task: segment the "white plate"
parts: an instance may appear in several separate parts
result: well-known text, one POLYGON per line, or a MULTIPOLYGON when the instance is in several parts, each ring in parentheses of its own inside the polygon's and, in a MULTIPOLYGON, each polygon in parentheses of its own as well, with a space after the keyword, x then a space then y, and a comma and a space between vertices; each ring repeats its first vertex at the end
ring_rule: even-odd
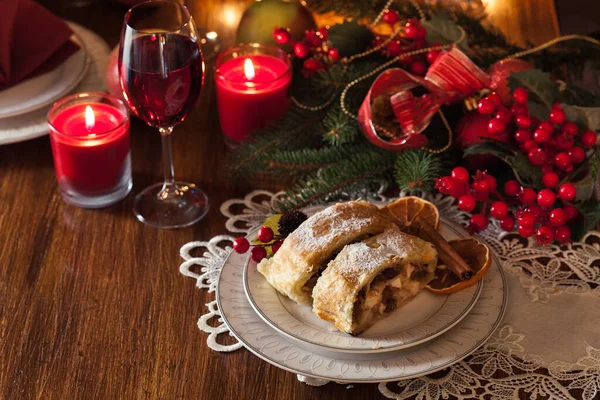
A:
POLYGON ((86 74, 90 61, 84 43, 75 32, 70 38, 80 46, 80 49, 53 70, 39 76, 24 81, 7 89, 0 91, 0 118, 12 117, 26 113, 43 107, 53 103, 73 90, 86 74))
MULTIPOLYGON (((460 322, 474 306, 482 290, 483 281, 451 295, 437 295, 425 290, 421 291, 411 302, 396 310, 389 316, 355 337, 339 331, 330 323, 320 319, 311 311, 311 307, 298 304, 276 291, 258 271, 256 263, 249 259, 244 274, 244 289, 251 305, 259 316, 272 327, 293 340, 321 347, 325 350, 355 353, 374 353, 401 350, 427 342, 439 336, 460 322)), ((467 232, 455 224, 442 220, 440 224, 440 234, 448 240, 470 236, 467 232)), ((256 237, 256 231, 249 233, 248 240, 253 241, 256 237)), ((307 215, 321 210, 325 207, 319 207, 307 215)))
POLYGON ((249 350, 262 359, 278 367, 301 375, 341 382, 374 382, 391 381, 412 378, 432 373, 447 367, 459 361, 480 347, 492 334, 499 324, 506 309, 507 295, 506 280, 499 264, 495 258, 484 280, 483 288, 479 299, 469 314, 452 329, 435 339, 420 346, 405 350, 383 353, 351 354, 327 351, 314 345, 302 344, 281 334, 266 323, 255 313, 245 294, 243 282, 243 274, 247 255, 240 255, 232 251, 221 270, 217 287, 217 301, 223 320, 235 337, 249 350))
MULTIPOLYGON (((100 91, 105 91, 104 78, 110 49, 104 40, 95 33, 79 25, 73 23, 69 23, 70 27, 81 39, 88 53, 91 60, 88 70, 84 78, 73 91, 79 92, 100 91)), ((48 134, 48 129, 46 119, 50 104, 36 110, 17 116, 0 119, 0 145, 20 142, 36 138, 48 134)))

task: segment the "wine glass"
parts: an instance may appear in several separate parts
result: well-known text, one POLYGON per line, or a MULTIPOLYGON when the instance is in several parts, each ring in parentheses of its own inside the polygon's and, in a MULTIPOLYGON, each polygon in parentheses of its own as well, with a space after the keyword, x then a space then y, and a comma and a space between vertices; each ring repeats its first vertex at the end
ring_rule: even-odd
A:
POLYGON ((161 135, 164 173, 164 182, 152 185, 141 192, 135 197, 134 212, 139 220, 149 225, 161 228, 174 228, 188 226, 203 218, 209 209, 207 195, 192 183, 175 181, 172 159, 171 138, 174 126, 182 122, 192 110, 199 97, 204 77, 204 62, 198 41, 195 23, 186 7, 176 2, 160 0, 142 3, 135 6, 126 13, 120 41, 119 68, 120 81, 124 96, 132 111, 149 125, 158 129, 161 135))

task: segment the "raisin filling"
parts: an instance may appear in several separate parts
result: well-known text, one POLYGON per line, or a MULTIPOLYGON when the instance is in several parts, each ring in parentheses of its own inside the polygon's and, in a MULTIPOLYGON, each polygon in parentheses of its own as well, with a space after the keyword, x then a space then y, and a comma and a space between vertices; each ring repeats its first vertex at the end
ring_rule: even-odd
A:
MULTIPOLYGON (((340 252, 344 246, 336 251, 330 256, 328 260, 325 261, 323 266, 319 268, 317 272, 311 276, 303 286, 301 289, 311 294, 316 285, 317 281, 320 277, 326 268, 328 263, 336 257, 340 252)), ((356 238, 351 242, 347 245, 358 243, 363 241, 375 235, 366 234, 356 238)))
POLYGON ((371 283, 360 290, 357 295, 353 310, 353 319, 357 325, 356 333, 359 333, 387 314, 395 310, 399 305, 403 304, 420 290, 422 284, 430 278, 430 274, 423 265, 416 265, 408 264, 402 267, 385 269, 373 279, 371 283))

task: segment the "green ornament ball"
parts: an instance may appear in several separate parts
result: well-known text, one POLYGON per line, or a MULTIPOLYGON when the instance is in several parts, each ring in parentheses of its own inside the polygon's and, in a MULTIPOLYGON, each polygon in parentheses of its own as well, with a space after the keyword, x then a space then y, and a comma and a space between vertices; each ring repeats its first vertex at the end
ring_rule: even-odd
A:
POLYGON ((284 27, 290 29, 291 38, 296 41, 301 40, 306 30, 315 30, 316 26, 315 21, 310 11, 297 0, 257 0, 247 8, 242 17, 238 28, 237 37, 237 43, 252 43, 277 44, 272 36, 275 27, 284 27))

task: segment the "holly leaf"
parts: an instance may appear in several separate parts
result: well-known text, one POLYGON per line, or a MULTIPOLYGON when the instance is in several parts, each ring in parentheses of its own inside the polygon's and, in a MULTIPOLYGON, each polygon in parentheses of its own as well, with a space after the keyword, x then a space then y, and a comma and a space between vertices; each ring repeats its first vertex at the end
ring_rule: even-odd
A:
POLYGON ((537 69, 532 69, 515 72, 511 72, 507 80, 508 85, 511 89, 511 92, 518 87, 525 87, 529 92, 530 100, 539 102, 548 107, 548 113, 559 94, 556 84, 550 79, 550 74, 549 74, 537 69))
POLYGON ((489 154, 497 157, 509 165, 513 170, 517 179, 524 185, 538 189, 542 189, 542 173, 540 169, 531 165, 525 155, 519 152, 509 145, 503 142, 493 139, 487 138, 483 138, 482 142, 475 143, 465 149, 464 155, 489 154))
POLYGON ((589 164, 591 168, 591 173, 595 183, 596 181, 600 167, 600 154, 596 149, 592 154, 588 161, 589 164))
POLYGON ((577 192, 576 201, 585 201, 590 200, 594 192, 594 187, 595 181, 591 173, 588 173, 584 178, 578 181, 573 183, 576 188, 577 192))
POLYGON ((262 242, 256 238, 251 242, 255 245, 264 245, 267 252, 267 257, 273 256, 272 245, 279 239, 275 239, 280 236, 279 229, 279 220, 283 214, 273 214, 266 219, 262 226, 268 227, 272 229, 274 234, 274 239, 267 243, 262 242))
MULTIPOLYGON (((421 23, 426 28, 427 34, 426 39, 428 43, 435 43, 450 44, 455 42, 462 36, 462 32, 458 25, 444 14, 436 14, 428 20, 421 23)), ((465 50, 469 49, 467 37, 457 45, 462 49, 465 50)))
POLYGON ((575 202, 584 202, 590 200, 594 193, 594 189, 598 172, 600 159, 600 155, 595 150, 586 161, 575 168, 574 171, 563 177, 560 183, 561 184, 569 182, 575 186, 577 191, 575 202))
POLYGON ((341 57, 347 57, 365 51, 373 41, 373 33, 363 25, 358 24, 355 20, 350 21, 346 21, 340 24, 333 25, 329 30, 328 35, 333 47, 337 49, 341 57))
POLYGON ((530 115, 538 119, 543 121, 548 120, 551 109, 544 104, 533 100, 528 100, 527 104, 530 115))
POLYGON ((561 184, 567 182, 571 183, 576 187, 577 193, 575 202, 581 202, 588 201, 592 196, 594 192, 594 188, 596 177, 597 169, 592 163, 598 161, 592 156, 589 161, 584 164, 579 165, 574 171, 562 179, 561 184))
POLYGON ((600 129, 600 107, 585 107, 563 104, 561 106, 565 112, 567 120, 574 122, 582 129, 585 130, 589 129, 595 131, 600 129))
POLYGON ((561 86, 559 93, 559 100, 566 104, 570 105, 588 107, 600 107, 600 96, 586 90, 578 86, 570 84, 565 84, 561 86))
POLYGON ((576 241, 580 240, 589 231, 594 229, 600 220, 600 202, 594 200, 590 200, 583 203, 574 204, 578 209, 582 217, 578 219, 578 222, 572 226, 572 239, 576 241))

